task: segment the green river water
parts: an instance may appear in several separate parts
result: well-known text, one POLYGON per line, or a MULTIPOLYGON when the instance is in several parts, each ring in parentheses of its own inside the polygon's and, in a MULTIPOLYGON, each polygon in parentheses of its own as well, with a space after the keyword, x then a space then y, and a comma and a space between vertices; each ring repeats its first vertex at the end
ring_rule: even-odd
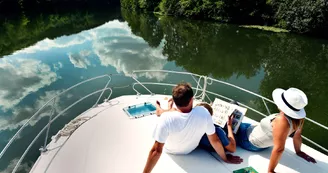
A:
MULTIPOLYGON (((50 98, 67 88, 81 81, 98 75, 118 73, 122 76, 114 76, 110 86, 115 87, 130 85, 133 70, 164 70, 185 71, 205 75, 237 85, 271 99, 271 92, 276 88, 298 87, 308 95, 309 104, 306 108, 307 116, 312 119, 324 125, 328 126, 328 108, 327 104, 328 92, 328 41, 287 33, 276 33, 252 29, 241 28, 237 26, 208 21, 200 21, 135 13, 127 10, 114 9, 105 11, 78 11, 67 13, 58 13, 28 16, 4 21, 0 27, 0 150, 4 147, 7 142, 29 117, 50 98)), ((32 140, 48 121, 51 107, 47 106, 45 110, 40 112, 28 125, 9 149, 0 162, 0 172, 9 172, 32 140)), ((262 100, 248 94, 223 85, 214 83, 207 88, 212 91, 239 101, 266 113, 262 100)), ((99 89, 105 85, 106 80, 96 80, 91 83, 76 88, 56 100, 54 108, 57 113, 64 109, 69 105, 86 94, 99 89)), ((73 118, 94 104, 98 97, 94 96, 68 111, 51 126, 50 134, 53 135, 73 118)), ((307 121, 302 134, 328 149, 327 131, 307 121)), ((179 75, 173 75, 162 73, 145 73, 138 76, 138 79, 145 81, 175 83, 181 81, 188 81, 192 78, 179 75)), ((21 173, 29 170, 39 155, 38 149, 43 145, 42 135, 28 153, 20 169, 21 173)), ((116 97, 124 94, 135 94, 131 88, 125 87, 114 90, 112 97, 116 97)), ((163 94, 170 94, 170 87, 158 87, 150 86, 151 91, 163 94)), ((262 117, 249 110, 247 116, 257 120, 262 117)), ((277 111, 274 105, 269 104, 271 112, 277 111)))

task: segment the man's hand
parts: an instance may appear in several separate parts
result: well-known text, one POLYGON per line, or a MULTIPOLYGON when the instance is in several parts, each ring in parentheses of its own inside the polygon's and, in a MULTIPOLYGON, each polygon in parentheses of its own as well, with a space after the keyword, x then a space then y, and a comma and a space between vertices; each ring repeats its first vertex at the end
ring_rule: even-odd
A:
POLYGON ((309 162, 316 163, 317 163, 316 160, 307 154, 301 151, 296 153, 296 154, 300 157, 304 159, 309 162))
POLYGON ((227 160, 224 162, 231 164, 239 164, 244 161, 243 160, 243 159, 238 156, 234 156, 230 154, 227 154, 226 156, 227 160))

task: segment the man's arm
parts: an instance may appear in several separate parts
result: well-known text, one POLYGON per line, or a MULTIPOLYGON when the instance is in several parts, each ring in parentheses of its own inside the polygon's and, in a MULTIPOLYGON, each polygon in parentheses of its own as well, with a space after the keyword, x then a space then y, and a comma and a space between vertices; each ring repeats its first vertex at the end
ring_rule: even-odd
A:
POLYGON ((216 133, 215 133, 211 135, 207 135, 210 142, 210 143, 215 150, 216 152, 222 159, 224 161, 227 163, 238 164, 242 162, 243 160, 239 157, 238 156, 226 155, 223 147, 221 142, 216 133))
POLYGON ((145 166, 143 173, 150 173, 156 164, 160 157, 163 149, 164 143, 160 143, 156 141, 155 142, 149 153, 146 165, 145 166))

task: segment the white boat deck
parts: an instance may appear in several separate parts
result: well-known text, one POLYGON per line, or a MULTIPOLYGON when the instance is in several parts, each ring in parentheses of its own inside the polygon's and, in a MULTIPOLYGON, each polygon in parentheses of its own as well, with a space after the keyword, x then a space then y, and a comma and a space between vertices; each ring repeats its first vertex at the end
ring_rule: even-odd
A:
MULTIPOLYGON (((49 151, 42 153, 31 170, 30 173, 87 173, 142 172, 150 150, 154 142, 152 138, 152 133, 156 123, 157 116, 155 115, 144 117, 137 119, 130 119, 123 110, 124 107, 148 101, 153 103, 157 100, 164 101, 164 98, 170 96, 158 95, 153 96, 141 96, 138 98, 135 96, 121 96, 90 110, 81 116, 96 116, 82 125, 69 137, 62 137, 55 141, 53 140, 47 147, 49 151)), ((251 166, 260 172, 267 172, 271 149, 266 150, 262 152, 251 152, 238 148, 235 154, 243 158, 244 162, 237 165, 227 164, 214 158, 211 154, 201 149, 197 149, 190 154, 186 155, 171 155, 163 153, 153 171, 154 173, 167 172, 181 173, 185 172, 192 173, 204 172, 208 173, 215 172, 229 172, 249 166, 251 166)), ((303 144, 302 150, 314 157, 318 163, 314 164, 310 163, 295 155, 293 147, 292 140, 288 139, 286 144, 286 148, 281 160, 276 169, 277 172, 290 173, 298 172, 305 173, 313 172, 318 173, 328 173, 328 156, 321 153, 303 144)), ((246 122, 257 123, 245 116, 244 121, 246 122)))

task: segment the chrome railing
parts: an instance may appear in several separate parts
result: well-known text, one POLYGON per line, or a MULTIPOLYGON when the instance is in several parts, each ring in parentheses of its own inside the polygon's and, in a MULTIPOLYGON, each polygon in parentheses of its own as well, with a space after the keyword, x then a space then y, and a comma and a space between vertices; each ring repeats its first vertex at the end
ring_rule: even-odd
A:
MULTIPOLYGON (((112 80, 112 75, 103 75, 92 78, 88 79, 77 84, 67 89, 53 97, 37 110, 20 128, 9 141, 5 147, 2 150, 0 154, 0 159, 1 159, 10 146, 32 119, 46 107, 49 103, 53 102, 51 113, 49 117, 49 121, 37 135, 32 141, 22 155, 15 166, 12 172, 16 172, 21 163, 33 145, 38 139, 42 134, 45 130, 46 133, 44 141, 44 145, 40 149, 41 152, 46 152, 47 150, 46 146, 49 135, 49 131, 52 123, 59 117, 71 108, 79 103, 84 100, 95 94, 101 93, 96 102, 93 106, 83 113, 90 111, 93 107, 97 106, 105 91, 110 90, 109 95, 105 101, 109 100, 112 94, 112 88, 107 87, 112 80), (87 95, 81 98, 66 108, 55 116, 54 115, 54 108, 55 100, 62 95, 66 93, 72 89, 76 87, 86 83, 100 78, 108 78, 107 82, 103 89, 98 90, 87 95)), ((228 97, 207 90, 208 86, 213 84, 213 82, 219 83, 227 86, 235 88, 244 92, 248 93, 261 99, 267 111, 267 114, 261 112, 245 104, 238 102, 241 106, 243 106, 264 117, 265 117, 271 113, 266 103, 267 102, 274 104, 273 101, 256 93, 232 84, 209 77, 191 73, 187 72, 182 72, 162 70, 138 70, 133 72, 131 78, 135 81, 132 85, 132 89, 136 92, 137 96, 142 94, 138 91, 135 86, 139 85, 147 91, 151 95, 156 95, 150 89, 146 87, 147 85, 166 86, 175 86, 176 84, 169 83, 155 82, 142 82, 137 79, 137 74, 144 73, 164 73, 177 74, 191 76, 193 81, 196 83, 196 87, 192 87, 195 91, 194 98, 204 102, 205 98, 212 102, 211 97, 210 99, 209 94, 227 100, 232 101, 232 99, 228 97)), ((328 149, 325 148, 311 140, 303 136, 302 136, 305 140, 311 143, 315 146, 319 148, 328 153, 328 149)), ((314 124, 327 130, 327 127, 309 118, 305 119, 309 121, 314 124)))
MULTIPOLYGON (((227 100, 232 101, 233 100, 229 98, 219 94, 206 90, 207 86, 208 85, 212 85, 214 81, 215 82, 228 86, 235 88, 244 92, 248 93, 261 99, 267 111, 267 114, 261 112, 249 106, 242 103, 238 102, 241 106, 243 106, 264 117, 265 117, 271 114, 266 102, 270 103, 275 104, 273 101, 265 97, 253 92, 233 84, 223 81, 219 80, 209 77, 196 74, 187 72, 182 72, 163 70, 137 70, 133 72, 134 76, 137 76, 138 73, 155 73, 153 72, 160 73, 166 73, 177 74, 188 75, 192 77, 196 83, 197 87, 192 89, 196 89, 195 99, 196 98, 202 98, 199 100, 204 101, 205 96, 208 100, 212 101, 211 100, 207 94, 210 94, 227 100), (203 87, 201 87, 200 82, 202 78, 204 83, 203 87), (200 96, 196 95, 197 94, 200 89, 202 91, 200 96), (198 82, 197 80, 195 77, 198 77, 198 82)), ((146 82, 142 82, 138 81, 138 83, 134 83, 133 85, 133 89, 138 93, 139 92, 135 89, 135 85, 141 85, 145 88, 147 87, 144 85, 152 85, 171 86, 175 86, 175 84, 165 83, 146 82)), ((302 135, 302 138, 317 147, 328 153, 328 149, 320 145, 306 137, 302 135)), ((310 122, 328 131, 328 127, 313 120, 307 117, 305 119, 310 122)), ((153 93, 149 90, 150 94, 155 94, 153 93)))
MULTIPOLYGON (((108 81, 103 89, 97 91, 86 96, 90 96, 95 94, 101 92, 101 93, 96 102, 93 106, 97 105, 105 90, 111 90, 110 94, 108 98, 109 98, 112 93, 111 88, 107 88, 109 83, 111 80, 111 75, 103 75, 88 79, 72 86, 69 88, 56 95, 49 100, 36 111, 36 113, 31 116, 19 129, 9 141, 2 150, 0 154, 0 160, 13 142, 25 128, 33 118, 34 118, 51 102, 55 103, 55 99, 66 93, 76 87, 91 81, 102 78, 108 78, 108 81)), ((49 117, 49 122, 31 143, 17 163, 13 171, 13 172, 17 172, 16 171, 21 162, 24 158, 26 154, 29 150, 31 146, 35 143, 38 138, 42 133, 45 129, 47 129, 46 134, 44 145, 40 150, 42 151, 46 151, 46 145, 49 133, 49 130, 53 121, 57 119, 58 115, 54 118, 52 120, 52 118, 54 111, 54 103, 52 106, 51 114, 49 117)), ((65 112, 73 106, 77 104, 79 102, 85 99, 85 97, 82 98, 84 99, 80 99, 77 103, 74 103, 67 108, 66 107, 65 112)))

